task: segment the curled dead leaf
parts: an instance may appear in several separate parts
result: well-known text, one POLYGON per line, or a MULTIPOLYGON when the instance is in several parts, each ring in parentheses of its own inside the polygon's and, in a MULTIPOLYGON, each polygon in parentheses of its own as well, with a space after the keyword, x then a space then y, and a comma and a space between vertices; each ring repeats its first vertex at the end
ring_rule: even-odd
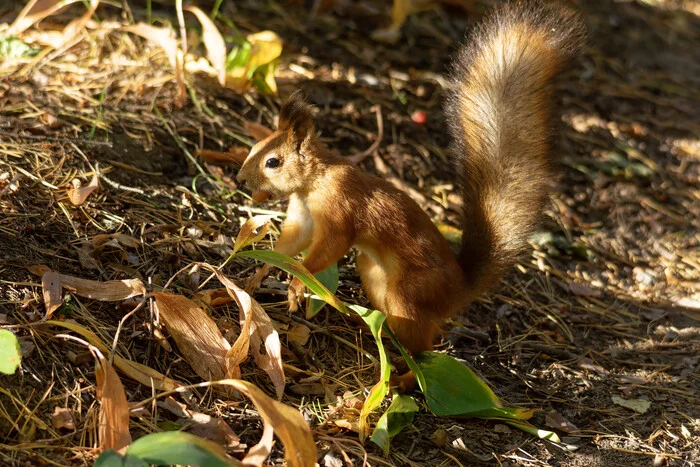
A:
POLYGON ((266 138, 273 133, 273 130, 263 125, 254 122, 246 121, 245 120, 244 125, 245 128, 254 139, 258 141, 262 140, 266 138))
POLYGON ((60 275, 54 271, 47 271, 42 276, 42 286, 44 302, 46 310, 45 319, 49 319, 52 315, 54 311, 60 307, 62 303, 62 289, 60 279, 60 275))
MULTIPOLYGON (((230 385, 243 393, 252 400, 261 416, 265 426, 264 433, 268 430, 267 425, 272 427, 285 448, 285 460, 290 467, 303 467, 315 465, 317 454, 316 448, 310 428, 299 411, 294 408, 272 399, 251 383, 244 381, 231 379, 219 383, 230 385)), ((262 445, 259 452, 264 452, 262 445)), ((268 437, 264 441, 268 443, 268 437)))
POLYGON ((156 308, 162 321, 177 345, 184 358, 201 378, 207 381, 226 378, 226 355, 231 347, 221 334, 216 324, 196 303, 184 296, 160 292, 155 292, 151 295, 155 298, 156 308))
POLYGON ((224 152, 205 149, 201 149, 197 150, 196 155, 202 157, 203 160, 209 163, 223 165, 242 165, 249 153, 249 149, 245 147, 231 147, 228 152, 224 152))
POLYGON ((17 35, 29 28, 36 23, 69 5, 82 0, 30 0, 23 9, 9 28, 3 33, 8 37, 17 35))
MULTIPOLYGON (((89 298, 101 301, 121 301, 139 295, 145 295, 147 292, 143 283, 139 279, 114 280, 102 282, 78 278, 73 276, 63 274, 59 274, 60 285, 72 293, 89 298)), ((43 265, 29 266, 27 269, 32 273, 43 277, 45 273, 52 272, 49 268, 43 265)))
POLYGON ((85 202, 88 196, 98 188, 99 184, 99 178, 97 173, 95 173, 90 183, 86 186, 82 186, 79 179, 74 179, 69 187, 67 192, 70 202, 75 206, 80 206, 85 202))
POLYGON ((177 88, 177 94, 175 104, 179 109, 182 106, 186 97, 186 89, 184 81, 184 62, 182 50, 179 48, 177 40, 173 35, 171 30, 167 28, 161 28, 142 23, 137 24, 124 27, 122 30, 136 34, 158 45, 165 53, 175 73, 177 88))
POLYGON ((272 325, 272 321, 259 304, 251 298, 249 294, 224 275, 221 271, 206 263, 198 263, 204 268, 212 271, 238 305, 241 312, 241 333, 226 357, 229 374, 235 374, 237 368, 247 356, 249 346, 251 347, 256 364, 269 375, 275 387, 278 399, 281 399, 285 385, 285 378, 281 355, 281 346, 279 335, 272 325))
POLYGON ((208 16, 198 8, 193 6, 182 8, 196 15, 202 26, 202 40, 207 50, 207 57, 218 73, 218 79, 220 84, 224 87, 226 78, 226 61, 227 55, 225 42, 221 34, 216 26, 208 16))
POLYGON ((123 386, 113 367, 99 350, 91 348, 96 358, 96 366, 95 373, 97 384, 97 397, 101 403, 98 426, 98 439, 101 450, 113 449, 122 454, 132 441, 129 429, 129 407, 123 386))
POLYGON ((64 407, 60 407, 56 406, 52 415, 51 416, 51 423, 54 428, 58 429, 62 429, 75 430, 75 425, 74 419, 70 409, 64 407))
POLYGON ((287 333, 287 337, 289 341, 303 346, 307 343, 311 333, 311 330, 306 325, 302 324, 298 324, 291 328, 287 333))
POLYGON ((273 218, 273 216, 265 215, 258 215, 247 220, 240 230, 235 241, 232 254, 235 254, 243 248, 259 241, 266 235, 270 227, 269 221, 273 218), (256 235, 255 231, 260 228, 260 230, 256 235))

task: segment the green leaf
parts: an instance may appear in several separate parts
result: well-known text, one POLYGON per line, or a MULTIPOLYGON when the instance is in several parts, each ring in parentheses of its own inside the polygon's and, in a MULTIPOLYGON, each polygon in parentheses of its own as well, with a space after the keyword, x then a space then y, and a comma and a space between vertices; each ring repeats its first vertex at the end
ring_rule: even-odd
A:
POLYGON ((370 413, 380 406, 389 389, 389 383, 391 372, 388 352, 385 348, 381 339, 381 333, 382 327, 385 321, 385 317, 380 311, 367 309, 358 305, 350 305, 350 309, 356 312, 367 324, 375 339, 379 350, 380 360, 380 380, 373 386, 364 403, 360 416, 360 438, 364 443, 369 427, 367 419, 370 413))
POLYGON ((317 279, 299 262, 287 256, 280 253, 268 250, 248 250, 237 253, 235 256, 253 258, 281 269, 297 278, 316 295, 334 308, 343 313, 348 313, 345 304, 341 301, 317 279))
POLYGON ((150 434, 140 438, 130 445, 127 451, 127 455, 137 457, 149 464, 164 465, 176 464, 181 465, 198 465, 206 467, 228 467, 234 465, 240 465, 240 463, 228 457, 222 447, 211 441, 183 432, 163 432, 150 434))
POLYGON ((554 442, 560 443, 561 441, 557 434, 551 431, 539 429, 533 425, 528 422, 521 420, 504 420, 505 423, 538 437, 542 439, 547 439, 554 442))
POLYGON ((435 352, 422 352, 415 355, 415 360, 425 379, 426 386, 424 392, 430 410, 436 415, 450 416, 459 415, 470 416, 475 413, 482 413, 488 410, 502 407, 498 398, 489 387, 474 374, 469 368, 450 356, 435 352))
MULTIPOLYGON (((328 289, 334 295, 338 288, 339 279, 339 275, 337 263, 333 265, 333 266, 314 275, 318 281, 328 289)), ((322 309, 325 304, 326 303, 322 300, 312 297, 307 301, 306 312, 306 320, 313 318, 322 309)))
POLYGON ((7 375, 14 374, 20 363, 21 359, 21 352, 19 343, 16 336, 11 331, 5 330, 0 330, 0 373, 9 374, 7 375))
POLYGON ((147 463, 137 457, 129 455, 122 456, 112 449, 110 449, 103 452, 94 463, 93 467, 148 467, 147 463))
POLYGON ((23 41, 13 36, 6 37, 0 36, 0 57, 8 59, 36 56, 40 50, 38 49, 34 49, 23 41))
POLYGON ((230 52, 227 57, 226 62, 226 70, 230 72, 231 71, 236 68, 244 68, 250 57, 251 45, 249 41, 244 41, 242 45, 234 47, 230 52))
POLYGON ((384 451, 385 455, 389 453, 390 443, 390 439, 402 431, 406 426, 410 425, 413 421, 415 413, 418 411, 418 407, 413 397, 406 395, 400 395, 395 397, 387 410, 380 418, 375 428, 371 437, 371 441, 378 445, 384 451))
POLYGON ((499 399, 487 385, 474 374, 472 370, 454 358, 447 355, 435 352, 421 352, 415 356, 415 361, 425 379, 425 387, 424 392, 429 408, 435 415, 444 416, 465 416, 489 419, 528 419, 532 417, 534 410, 504 407, 499 399))
POLYGON ((426 391, 426 383, 425 378, 422 371, 413 358, 412 358, 387 325, 385 325, 384 330, 390 337, 393 343, 399 350, 407 364, 409 368, 413 373, 418 383, 419 387, 424 394, 426 391))

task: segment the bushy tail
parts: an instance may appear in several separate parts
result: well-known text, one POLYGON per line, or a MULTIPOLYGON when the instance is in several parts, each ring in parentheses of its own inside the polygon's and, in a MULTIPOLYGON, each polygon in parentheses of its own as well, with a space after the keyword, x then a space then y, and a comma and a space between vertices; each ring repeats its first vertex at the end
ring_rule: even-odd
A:
POLYGON ((453 71, 454 90, 447 101, 448 118, 458 154, 458 169, 464 203, 464 230, 460 262, 466 274, 473 297, 487 290, 517 259, 537 225, 548 195, 548 185, 553 175, 551 145, 554 125, 552 80, 569 60, 579 52, 585 40, 586 28, 578 14, 566 8, 530 0, 506 5, 497 10, 478 27, 458 54, 453 71))

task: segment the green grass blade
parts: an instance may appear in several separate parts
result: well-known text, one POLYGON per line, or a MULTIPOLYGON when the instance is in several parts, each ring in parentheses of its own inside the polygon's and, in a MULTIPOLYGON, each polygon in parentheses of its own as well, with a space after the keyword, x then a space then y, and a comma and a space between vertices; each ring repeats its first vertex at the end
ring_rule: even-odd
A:
POLYGON ((235 257, 246 257, 255 259, 279 268, 296 277, 318 297, 342 313, 348 313, 345 304, 341 301, 317 279, 303 266, 297 261, 287 256, 280 253, 268 250, 246 250, 236 254, 235 257))
POLYGON ((21 358, 21 349, 17 338, 11 331, 5 330, 0 330, 0 373, 9 374, 7 375, 14 374, 20 364, 21 358))
POLYGON ((521 420, 504 420, 505 423, 538 437, 538 438, 545 439, 555 442, 560 443, 561 441, 557 434, 551 431, 539 429, 533 425, 528 422, 521 420))
POLYGON ((404 428, 412 423, 416 412, 418 411, 418 407, 413 397, 406 395, 400 395, 395 397, 387 410, 380 418, 375 428, 371 437, 371 441, 378 445, 384 452, 386 456, 389 452, 391 438, 401 432, 404 428))
POLYGON ((376 310, 370 310, 358 305, 351 305, 350 308, 358 314, 367 324, 375 339, 379 350, 380 360, 380 380, 373 386, 364 403, 360 416, 360 439, 364 442, 369 430, 368 419, 369 414, 378 408, 383 400, 389 389, 389 383, 391 371, 388 352, 385 348, 381 339, 381 333, 382 327, 385 321, 385 316, 380 312, 376 310))
POLYGON ((228 457, 222 447, 211 441, 183 432, 162 432, 147 435, 135 441, 127 450, 127 455, 140 458, 149 464, 164 465, 176 464, 181 465, 197 465, 209 467, 221 467, 240 466, 241 463, 228 457))
POLYGON ((425 378, 421 369, 399 341, 394 334, 386 324, 383 329, 390 337, 393 343, 399 350, 407 364, 409 368, 414 374, 418 383, 420 389, 425 395, 426 389, 426 383, 425 378))
MULTIPOLYGON (((339 273, 337 263, 329 268, 314 275, 318 281, 328 289, 331 293, 335 294, 338 288, 339 280, 339 273)), ((320 312, 325 304, 326 303, 322 300, 312 297, 307 301, 306 312, 306 320, 310 319, 320 312)))

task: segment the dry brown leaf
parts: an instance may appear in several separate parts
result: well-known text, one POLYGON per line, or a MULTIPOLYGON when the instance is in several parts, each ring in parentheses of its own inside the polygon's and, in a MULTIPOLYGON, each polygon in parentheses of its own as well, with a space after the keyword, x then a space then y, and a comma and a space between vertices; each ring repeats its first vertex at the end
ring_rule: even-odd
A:
MULTIPOLYGON (((183 386, 182 384, 169 378, 155 370, 145 365, 114 355, 114 365, 127 376, 147 387, 162 391, 169 391, 174 390, 183 386)), ((62 321, 48 320, 46 324, 58 326, 68 329, 79 334, 83 337, 92 345, 104 353, 109 352, 109 348, 104 344, 96 334, 72 321, 62 321)))
POLYGON ((155 303, 161 320, 176 343, 184 358, 201 378, 207 381, 226 378, 226 355, 231 347, 221 334, 215 322, 199 307, 192 300, 183 296, 160 292, 154 292, 155 303))
POLYGON ((239 380, 226 380, 221 383, 229 385, 240 391, 252 400, 262 418, 265 425, 271 425, 278 437, 283 443, 285 450, 285 459, 289 467, 303 467, 315 465, 317 453, 311 430, 301 414, 297 409, 286 405, 272 399, 251 383, 239 380))
POLYGON ((100 270, 100 264, 96 256, 100 253, 95 248, 92 242, 86 241, 82 243, 81 247, 76 249, 81 266, 86 269, 93 269, 100 270))
MULTIPOLYGON (((72 293, 89 298, 101 301, 121 301, 139 295, 145 295, 147 292, 143 283, 139 279, 116 280, 102 282, 78 278, 76 277, 63 274, 59 274, 60 284, 72 293)), ((51 271, 49 268, 43 265, 26 267, 30 272, 43 277, 44 273, 51 271)))
POLYGON ((271 424, 265 423, 263 434, 259 442, 250 449, 242 461, 243 465, 247 467, 254 467, 263 466, 272 449, 274 442, 274 438, 273 438, 275 430, 271 424))
POLYGON ((96 364, 95 374, 97 383, 97 397, 101 403, 98 426, 98 435, 99 445, 102 450, 113 449, 122 454, 132 441, 129 431, 129 408, 125 392, 122 384, 112 365, 104 357, 101 352, 95 350, 96 364))
POLYGON ((224 287, 219 289, 209 289, 201 291, 192 296, 192 300, 196 303, 212 307, 224 304, 229 303, 233 300, 224 287))
POLYGON ((302 324, 298 324, 291 328, 287 333, 287 337, 289 341, 303 346, 307 343, 311 333, 311 330, 306 325, 302 324))
POLYGON ((42 286, 44 302, 46 310, 45 319, 49 319, 53 314, 54 311, 62 305, 62 289, 60 279, 60 275, 54 271, 47 271, 42 276, 42 286))
POLYGON ((57 49, 63 46, 73 40, 87 24, 94 14, 99 4, 99 0, 90 0, 90 5, 88 10, 81 17, 74 20, 65 27, 61 34, 60 42, 52 45, 57 49))
POLYGON ((249 153, 249 149, 244 147, 231 147, 228 152, 224 152, 205 149, 201 149, 197 150, 196 155, 200 156, 205 161, 209 163, 223 165, 242 165, 249 153))
POLYGON ((221 34, 216 26, 209 17, 197 7, 192 6, 182 8, 196 15, 202 26, 202 39, 207 50, 207 57, 218 73, 218 79, 220 84, 224 87, 226 79, 226 61, 227 55, 225 42, 221 34))
POLYGON ((119 245, 126 247, 135 248, 141 247, 142 242, 132 236, 120 233, 116 233, 112 234, 100 234, 96 235, 91 239, 95 247, 105 244, 116 246, 120 246, 119 245), (111 242, 116 242, 116 245, 115 244, 111 242))
POLYGON ((175 103, 178 108, 183 106, 186 95, 186 89, 184 81, 184 69, 182 52, 179 47, 177 42, 170 29, 151 26, 144 23, 137 23, 137 24, 124 27, 123 30, 139 35, 156 44, 163 49, 175 73, 177 85, 177 94, 175 103))
POLYGON ((95 173, 90 183, 86 186, 82 186, 79 179, 74 179, 69 187, 67 192, 70 202, 75 206, 80 206, 86 201, 87 197, 99 187, 99 178, 97 173, 95 173))
POLYGON ((246 121, 245 120, 244 125, 245 128, 254 139, 258 141, 262 140, 266 138, 273 133, 273 130, 263 125, 254 122, 246 121))
POLYGON ((232 254, 236 253, 243 248, 259 241, 266 235, 270 227, 269 221, 275 216, 263 215, 258 215, 247 220, 240 230, 235 241, 232 254), (256 235, 255 231, 262 226, 262 227, 256 235))
POLYGON ((66 6, 83 0, 33 0, 28 2, 24 9, 20 13, 10 27, 4 33, 7 37, 17 35, 24 31, 44 18, 62 9, 66 6))
POLYGON ((271 320, 260 305, 247 293, 217 269, 206 263, 198 263, 202 267, 212 271, 226 288, 231 297, 236 301, 242 313, 240 317, 241 323, 241 333, 226 357, 229 374, 235 374, 237 368, 246 357, 248 352, 248 346, 252 347, 254 359, 257 365, 269 375, 275 387, 278 399, 281 399, 285 385, 285 378, 281 355, 281 346, 279 335, 272 325, 271 320), (264 342, 265 353, 261 349, 264 342))
POLYGON ((60 407, 56 406, 54 411, 51 417, 51 423, 54 428, 58 429, 62 429, 75 430, 75 425, 74 419, 70 409, 64 407, 60 407))

